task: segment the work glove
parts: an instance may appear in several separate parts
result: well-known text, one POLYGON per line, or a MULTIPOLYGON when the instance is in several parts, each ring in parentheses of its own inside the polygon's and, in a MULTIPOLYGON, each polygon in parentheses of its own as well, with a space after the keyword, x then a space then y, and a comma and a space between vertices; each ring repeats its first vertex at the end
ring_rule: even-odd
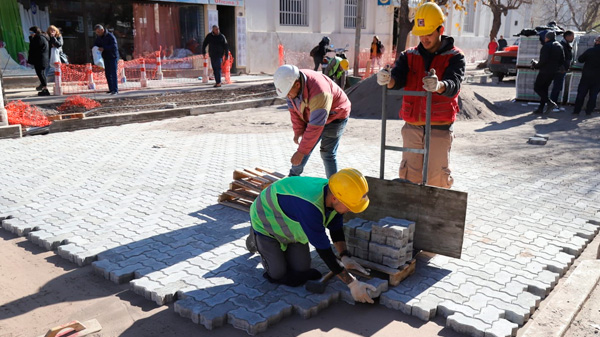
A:
POLYGON ((376 288, 372 285, 357 280, 353 280, 348 286, 351 292, 353 299, 358 302, 365 303, 374 303, 373 299, 372 299, 367 290, 376 291, 376 288))
POLYGON ((388 67, 381 69, 377 74, 377 83, 382 86, 384 86, 388 84, 390 82, 391 78, 391 73, 389 69, 389 67, 388 67))
POLYGON ((369 275, 369 272, 363 268, 360 264, 350 257, 344 255, 341 259, 343 265, 345 269, 349 270, 350 269, 356 270, 362 273, 362 274, 369 275))
POLYGON ((436 92, 440 89, 442 84, 441 83, 436 75, 436 73, 435 69, 431 69, 428 75, 423 78, 423 89, 430 92, 436 92))

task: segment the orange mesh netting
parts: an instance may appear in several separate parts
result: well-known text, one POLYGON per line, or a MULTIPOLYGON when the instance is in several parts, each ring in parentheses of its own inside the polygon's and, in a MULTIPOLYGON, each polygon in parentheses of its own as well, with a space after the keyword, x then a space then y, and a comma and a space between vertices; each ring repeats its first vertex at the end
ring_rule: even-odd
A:
POLYGON ((101 106, 101 104, 95 100, 77 95, 73 95, 75 96, 70 96, 66 98, 65 102, 56 109, 59 111, 63 111, 70 110, 74 107, 82 107, 88 110, 101 106))
POLYGON ((8 122, 13 125, 20 124, 23 126, 28 126, 41 127, 46 126, 50 124, 50 122, 43 112, 39 110, 36 106, 32 106, 19 100, 9 102, 5 107, 8 117, 8 122))

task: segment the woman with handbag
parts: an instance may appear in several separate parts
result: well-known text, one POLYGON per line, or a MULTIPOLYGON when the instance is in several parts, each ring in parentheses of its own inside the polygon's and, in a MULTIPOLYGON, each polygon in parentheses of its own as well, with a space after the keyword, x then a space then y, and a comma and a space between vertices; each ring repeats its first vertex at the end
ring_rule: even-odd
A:
POLYGON ((54 25, 50 25, 47 30, 47 33, 50 39, 50 47, 56 49, 56 52, 51 49, 51 59, 53 58, 53 54, 59 57, 53 62, 49 65, 53 66, 56 61, 61 63, 68 64, 68 60, 66 54, 65 55, 62 48, 63 44, 63 38, 58 28, 54 25))
POLYGON ((49 62, 49 38, 36 26, 32 26, 29 31, 30 35, 29 37, 30 43, 28 59, 28 63, 34 66, 37 75, 40 81, 40 85, 35 89, 39 91, 38 96, 49 96, 50 94, 47 88, 47 83, 46 72, 49 62))

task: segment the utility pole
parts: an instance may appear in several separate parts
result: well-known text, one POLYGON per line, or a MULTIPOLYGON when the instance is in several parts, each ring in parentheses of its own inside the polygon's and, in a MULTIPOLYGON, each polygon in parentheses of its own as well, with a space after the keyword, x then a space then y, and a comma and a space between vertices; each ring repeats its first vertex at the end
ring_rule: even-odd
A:
POLYGON ((357 10, 356 21, 355 38, 354 61, 354 71, 353 75, 356 77, 359 76, 359 62, 360 42, 363 14, 363 0, 357 0, 357 10))
POLYGON ((2 86, 3 82, 2 78, 2 74, 0 74, 0 126, 8 126, 8 118, 4 103, 4 90, 2 86))

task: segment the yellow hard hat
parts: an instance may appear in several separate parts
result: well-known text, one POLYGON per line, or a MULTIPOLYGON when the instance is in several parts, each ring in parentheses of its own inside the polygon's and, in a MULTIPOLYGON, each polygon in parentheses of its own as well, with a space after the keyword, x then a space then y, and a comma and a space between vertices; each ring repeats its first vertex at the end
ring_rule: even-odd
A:
POLYGON ((329 178, 329 186, 330 190, 335 197, 353 213, 359 213, 364 211, 369 205, 369 200, 367 195, 368 191, 368 185, 366 180, 362 173, 355 169, 347 168, 339 171, 329 178))
POLYGON ((432 33, 441 25, 442 25, 445 19, 444 15, 440 7, 436 3, 432 2, 427 2, 418 8, 415 15, 413 28, 412 31, 413 35, 417 36, 421 36, 428 35, 432 33))
POLYGON ((349 63, 347 59, 342 59, 340 63, 340 66, 346 71, 347 71, 349 67, 349 63))

